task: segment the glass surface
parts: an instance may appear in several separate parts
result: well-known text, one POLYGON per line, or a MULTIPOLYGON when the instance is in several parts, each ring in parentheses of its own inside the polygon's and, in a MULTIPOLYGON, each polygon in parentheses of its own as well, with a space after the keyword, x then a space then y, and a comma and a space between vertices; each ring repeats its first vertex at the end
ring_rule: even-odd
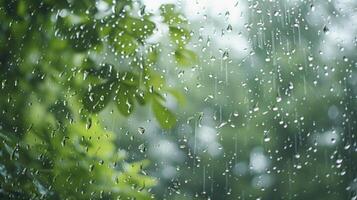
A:
POLYGON ((87 199, 159 199, 174 200, 205 199, 276 200, 330 200, 357 200, 357 1, 351 0, 140 0, 43 0, 2 0, 0 4, 0 199, 64 199, 68 200, 87 199))

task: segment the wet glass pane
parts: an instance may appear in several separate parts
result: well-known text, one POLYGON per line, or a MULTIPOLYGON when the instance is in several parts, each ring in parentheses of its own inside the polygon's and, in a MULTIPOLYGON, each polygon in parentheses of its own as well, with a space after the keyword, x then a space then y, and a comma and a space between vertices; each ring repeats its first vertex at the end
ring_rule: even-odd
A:
POLYGON ((155 0, 63 0, 8 0, 0 2, 0 199, 20 200, 25 199, 112 199, 221 200, 225 199, 258 200, 300 200, 313 199, 322 200, 357 199, 357 0, 155 0))

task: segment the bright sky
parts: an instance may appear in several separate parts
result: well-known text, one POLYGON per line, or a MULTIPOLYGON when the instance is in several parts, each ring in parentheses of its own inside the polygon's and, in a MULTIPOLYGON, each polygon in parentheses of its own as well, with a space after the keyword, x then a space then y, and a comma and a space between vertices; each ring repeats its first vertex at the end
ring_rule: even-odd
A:
POLYGON ((233 53, 244 56, 248 53, 249 45, 246 39, 238 35, 238 31, 244 31, 244 24, 247 20, 245 9, 246 11, 246 6, 241 0, 238 4, 236 0, 184 0, 180 1, 170 0, 143 0, 147 10, 151 12, 158 12, 158 8, 163 4, 170 3, 174 3, 177 5, 181 6, 185 16, 191 21, 201 21, 204 19, 204 15, 208 15, 211 19, 213 18, 217 20, 222 22, 222 27, 216 27, 209 23, 205 22, 203 31, 207 33, 206 35, 210 35, 212 41, 216 43, 217 48, 225 49, 229 49, 233 53), (214 38, 212 33, 216 28, 219 33, 221 29, 226 27, 229 23, 233 27, 233 31, 223 37, 217 37, 220 35, 216 34, 214 38), (229 15, 225 15, 228 11, 229 15))

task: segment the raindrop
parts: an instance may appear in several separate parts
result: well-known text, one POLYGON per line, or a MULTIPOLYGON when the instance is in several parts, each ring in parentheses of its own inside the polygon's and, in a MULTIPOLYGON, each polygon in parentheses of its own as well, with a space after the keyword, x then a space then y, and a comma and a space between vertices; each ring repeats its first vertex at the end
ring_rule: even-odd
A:
POLYGON ((227 60, 229 58, 229 54, 228 51, 225 51, 223 54, 222 58, 223 60, 227 60))
POLYGON ((144 5, 140 7, 139 15, 142 16, 144 16, 146 7, 145 5, 144 5))
POLYGON ((323 32, 326 34, 330 33, 329 32, 329 28, 325 25, 323 28, 323 32))
POLYGON ((336 143, 336 139, 335 138, 331 138, 331 143, 334 144, 336 143))
POLYGON ((138 148, 142 154, 143 153, 146 152, 147 149, 146 148, 145 144, 140 144, 138 147, 138 148))
POLYGON ((228 122, 223 122, 217 127, 220 128, 224 127, 227 123, 228 122))
POLYGON ((266 134, 264 137, 264 142, 269 142, 270 140, 270 136, 269 138, 266 134))
POLYGON ((144 134, 145 132, 145 128, 141 127, 138 128, 138 133, 140 134, 144 134))
POLYGON ((227 27, 227 32, 231 32, 233 29, 232 25, 229 24, 227 27))
POLYGON ((343 60, 344 62, 348 62, 348 58, 345 56, 343 56, 343 60))
POLYGON ((89 172, 92 172, 94 169, 94 165, 92 163, 89 167, 89 172))
POLYGON ((311 3, 310 8, 313 13, 315 11, 315 7, 314 4, 312 4, 311 3))
POLYGON ((90 118, 87 119, 86 128, 87 130, 91 128, 92 126, 92 119, 90 118))

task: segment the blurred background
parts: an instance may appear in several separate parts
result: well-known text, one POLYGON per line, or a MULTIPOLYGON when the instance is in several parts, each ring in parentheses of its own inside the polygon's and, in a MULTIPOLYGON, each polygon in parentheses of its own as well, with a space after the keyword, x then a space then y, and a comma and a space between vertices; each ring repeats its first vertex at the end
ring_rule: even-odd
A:
MULTIPOLYGON (((164 58, 161 61, 161 69, 168 78, 168 82, 185 93, 186 101, 183 107, 173 100, 166 103, 177 113, 179 121, 176 128, 168 132, 161 132, 153 127, 151 122, 139 122, 148 130, 144 140, 148 146, 147 156, 154 160, 150 168, 155 177, 161 178, 154 190, 162 199, 356 199, 356 91, 356 56, 357 2, 345 0, 327 1, 241 1, 232 0, 212 1, 170 1, 180 7, 190 23, 193 31, 192 46, 199 56, 200 63, 188 69, 176 68, 164 58)), ((161 2, 144 1, 149 9, 155 11, 161 2)))
MULTIPOLYGON (((136 104, 129 116, 109 104, 102 107, 100 112, 93 114, 88 127, 88 118, 81 116, 82 124, 63 125, 75 133, 99 127, 114 136, 104 137, 105 133, 98 135, 111 140, 111 145, 94 141, 98 148, 93 155, 97 156, 99 164, 90 165, 91 157, 84 171, 91 171, 90 180, 83 180, 71 171, 79 166, 74 163, 63 175, 61 166, 56 176, 63 176, 62 181, 51 188, 54 178, 36 169, 41 167, 33 164, 29 173, 49 178, 46 185, 29 178, 37 187, 29 192, 33 198, 51 198, 51 194, 58 193, 57 198, 80 199, 88 181, 94 181, 109 169, 123 170, 137 162, 145 162, 145 169, 135 166, 134 172, 129 171, 127 177, 136 176, 134 183, 123 178, 123 184, 136 192, 124 194, 124 199, 138 198, 177 199, 260 199, 319 199, 324 200, 357 199, 357 53, 357 2, 353 0, 204 0, 154 1, 130 1, 132 13, 149 12, 148 18, 155 24, 155 29, 142 44, 160 44, 155 47, 160 53, 154 64, 148 66, 159 74, 151 85, 165 85, 162 90, 158 89, 163 99, 163 113, 168 109, 175 116, 171 126, 166 127, 164 121, 171 124, 169 113, 161 118, 154 107, 136 104), (172 40, 171 25, 162 14, 162 5, 171 5, 187 23, 183 25, 177 22, 178 30, 182 26, 187 27, 188 41, 182 42, 189 51, 179 54, 186 59, 181 60, 173 47, 181 45, 180 38, 172 40), (118 168, 101 163, 103 155, 111 162, 114 155, 98 154, 98 149, 109 148, 116 152, 115 157, 126 164, 118 168), (79 194, 73 198, 66 189, 69 177, 77 180, 68 185, 81 185, 72 189, 79 194), (140 197, 142 187, 147 193, 140 197)), ((23 119, 19 119, 16 110, 11 116, 4 113, 9 108, 21 109, 8 99, 23 99, 27 87, 0 95, 2 103, 1 133, 3 138, 8 138, 6 132, 20 126, 12 121, 40 121, 50 113, 54 115, 65 115, 62 106, 58 112, 39 110, 26 112, 23 119)), ((36 139, 22 136, 10 145, 9 159, 0 165, 0 172, 3 182, 0 192, 15 200, 18 193, 6 193, 20 181, 6 176, 17 176, 24 170, 12 165, 22 143, 34 145, 36 139)), ((41 82, 36 90, 46 97, 33 97, 34 92, 26 93, 37 104, 42 104, 41 100, 51 96, 50 101, 57 100, 53 93, 46 93, 43 84, 65 97, 78 95, 69 89, 76 86, 66 84, 71 81, 68 77, 78 72, 69 69, 59 83, 61 90, 50 84, 41 82)), ((126 58, 105 50, 101 53, 81 53, 90 56, 94 63, 111 63, 118 72, 133 64, 126 58)), ((94 186, 102 188, 88 196, 94 199, 110 199, 112 193, 103 184, 94 186), (95 196, 104 191, 104 195, 95 196)), ((63 162, 63 157, 74 156, 78 161, 76 146, 59 155, 59 163, 63 162)), ((83 106, 74 104, 82 102, 74 99, 63 101, 75 105, 71 110, 78 114, 83 106)), ((40 156, 48 146, 39 148, 32 159, 44 162, 40 156)), ((47 126, 40 128, 50 136, 52 130, 62 129, 61 125, 51 127, 47 126)), ((50 70, 42 73, 30 70, 23 73, 26 80, 26 74, 54 74, 50 70)), ((7 67, 2 77, 3 85, 10 81, 7 67)), ((26 133, 35 130, 37 126, 21 125, 26 133)), ((41 59, 48 65, 55 63, 56 53, 49 59, 41 59)), ((2 157, 6 157, 5 149, 8 139, 2 139, 2 157)), ((107 5, 97 0, 96 6, 99 10, 107 5)), ((68 139, 61 136, 54 143, 62 143, 68 139)), ((74 135, 69 135, 68 142, 76 141, 74 135)), ((11 52, 4 57, 10 57, 16 53, 11 52)), ((73 59, 73 66, 81 57, 73 59)), ((101 22, 105 28, 110 22, 101 22)), ((52 155, 58 155, 57 146, 52 155)), ((62 120, 67 122, 71 119, 66 117, 62 120)), ((20 63, 14 58, 11 63, 20 63)), ((47 53, 39 53, 38 58, 47 53)), ((29 159, 25 163, 36 162, 29 159)), ((85 176, 83 172, 78 172, 80 176, 85 176)), ((56 21, 60 19, 42 19, 56 21)), ((105 40, 104 35, 98 37, 105 40)), ((77 81, 77 85, 85 84, 77 81)))

